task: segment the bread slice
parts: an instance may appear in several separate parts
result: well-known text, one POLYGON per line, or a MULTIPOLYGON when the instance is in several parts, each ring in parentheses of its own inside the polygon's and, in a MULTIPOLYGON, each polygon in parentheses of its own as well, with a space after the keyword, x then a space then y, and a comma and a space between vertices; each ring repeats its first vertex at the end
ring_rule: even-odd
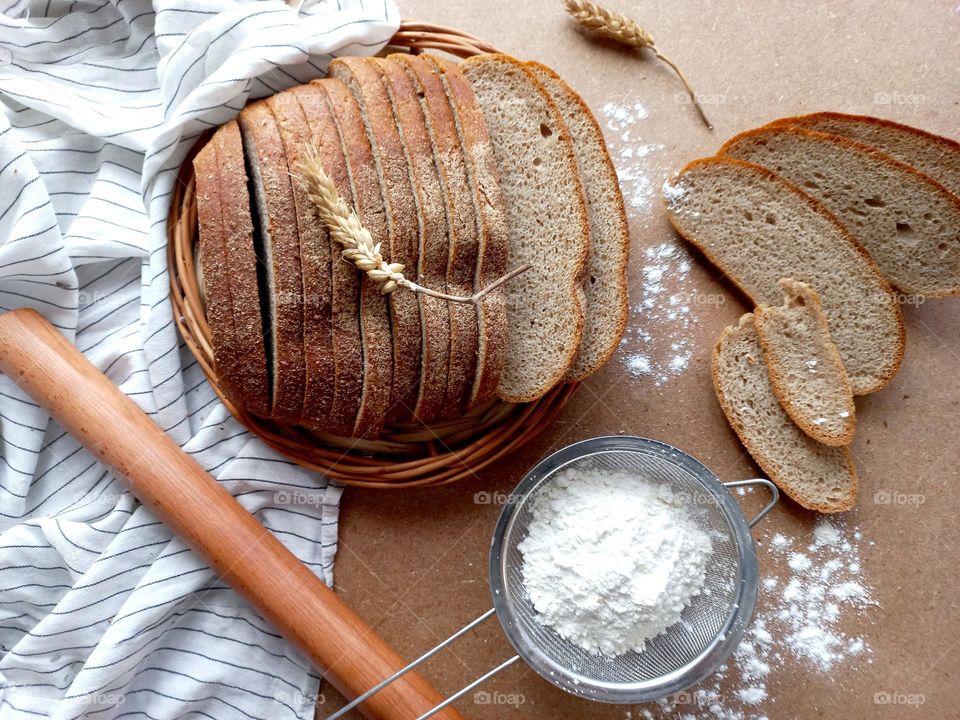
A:
MULTIPOLYGON (((402 295, 410 297, 412 293, 394 293, 389 296, 382 295, 379 286, 362 274, 360 284, 360 323, 363 346, 363 395, 353 434, 357 438, 376 438, 382 431, 391 404, 393 371, 396 366, 394 356, 404 344, 393 341, 398 332, 413 332, 419 340, 420 326, 418 314, 406 315, 401 330, 391 329, 391 317, 387 297, 402 295)), ((345 85, 338 81, 327 79, 313 82, 327 94, 346 160, 353 206, 361 222, 370 233, 375 243, 385 246, 388 234, 387 223, 374 154, 365 132, 360 106, 345 85)))
MULTIPOLYGON (((444 93, 448 102, 456 134, 463 152, 466 173, 474 210, 479 220, 478 254, 473 285, 475 291, 487 287, 507 272, 509 236, 505 203, 499 180, 492 147, 482 112, 473 91, 458 65, 434 55, 417 56, 405 56, 413 69, 425 60, 424 72, 432 69, 441 82, 429 75, 424 82, 424 93, 437 98, 433 105, 442 106, 444 93)), ((506 290, 498 288, 482 298, 478 311, 479 340, 477 366, 465 411, 484 404, 495 396, 501 379, 506 356, 507 321, 506 310, 506 290)))
MULTIPOLYGON (((422 284, 435 290, 457 292, 448 285, 448 267, 452 244, 456 236, 448 221, 448 200, 435 159, 435 141, 431 135, 431 125, 422 107, 418 91, 402 65, 390 60, 378 59, 376 63, 383 78, 398 127, 416 201, 419 232, 418 262, 409 274, 422 284)), ((412 403, 412 415, 422 422, 428 422, 457 412, 462 406, 463 386, 452 387, 454 398, 448 397, 448 379, 465 371, 459 369, 451 371, 451 351, 454 346, 460 351, 472 342, 463 333, 455 344, 451 344, 451 318, 453 311, 444 300, 419 294, 422 335, 422 359, 417 394, 412 403)))
POLYGON ((580 96, 550 68, 535 62, 526 63, 544 85, 560 109, 572 137, 578 166, 587 200, 590 229, 590 248, 587 269, 583 284, 585 301, 583 338, 578 356, 567 375, 567 380, 580 381, 590 376, 606 363, 615 351, 625 330, 628 317, 628 295, 626 274, 629 249, 629 230, 617 173, 609 156, 603 134, 595 118, 580 96))
POLYGON ((303 287, 297 221, 291 175, 280 136, 273 115, 265 101, 259 101, 245 107, 238 116, 242 135, 253 204, 254 226, 259 228, 260 249, 258 254, 266 265, 267 329, 271 336, 272 360, 272 417, 284 423, 295 424, 301 420, 305 382, 303 346, 303 287))
MULTIPOLYGON (((327 380, 334 390, 330 413, 324 429, 333 434, 346 437, 352 436, 360 413, 366 376, 364 364, 365 360, 361 330, 360 274, 353 264, 342 259, 340 246, 328 235, 328 252, 330 264, 326 271, 330 278, 331 296, 331 325, 334 372, 327 380)), ((345 202, 353 207, 354 201, 353 192, 336 120, 326 94, 318 84, 309 84, 290 91, 300 106, 310 132, 310 142, 319 154, 324 168, 345 202)))
POLYGON ((796 187, 762 167, 729 158, 707 158, 690 162, 664 189, 670 221, 683 237, 695 245, 757 304, 778 304, 781 300, 780 278, 793 278, 809 285, 818 293, 855 394, 865 394, 879 389, 891 380, 903 358, 904 328, 900 309, 889 286, 868 257, 831 214, 796 187))
POLYGON ((509 256, 512 267, 529 263, 533 267, 506 285, 509 324, 506 361, 498 393, 502 399, 516 403, 536 400, 565 378, 578 354, 583 329, 582 294, 581 284, 589 246, 589 230, 585 202, 570 136, 558 107, 536 77, 517 60, 503 55, 490 54, 470 57, 461 66, 476 95, 490 135, 506 203, 510 235, 509 256))
POLYGON ((839 135, 875 148, 881 152, 905 164, 910 165, 939 183, 956 195, 960 197, 960 143, 913 127, 878 118, 829 112, 820 112, 803 116, 783 118, 770 124, 793 126, 815 131, 839 135))
MULTIPOLYGON (((416 197, 403 145, 384 82, 373 58, 350 57, 334 59, 329 68, 329 76, 342 82, 354 96, 361 113, 361 130, 365 130, 367 141, 362 143, 364 156, 371 147, 372 177, 378 180, 382 200, 379 211, 385 221, 386 240, 383 244, 388 261, 401 263, 407 268, 417 268, 420 227, 416 197)), ((391 419, 406 419, 411 418, 416 402, 421 371, 422 329, 418 299, 410 292, 396 292, 389 295, 389 304, 393 343, 393 382, 388 413, 391 419)), ((352 149, 349 139, 346 145, 348 151, 352 149)))
POLYGON ((883 274, 903 292, 938 297, 960 293, 960 199, 923 174, 865 145, 837 136, 791 127, 764 127, 741 134, 725 143, 718 154, 763 165, 800 187, 834 214, 871 256, 883 274))
POLYGON ((241 136, 237 121, 231 120, 220 127, 193 160, 196 189, 199 233, 197 267, 209 324, 215 364, 227 395, 246 410, 265 418, 270 414, 270 386, 260 308, 254 236, 241 136))
POLYGON ((847 445, 852 441, 855 430, 855 410, 852 393, 844 366, 830 334, 829 326, 818 295, 805 283, 786 278, 780 281, 786 301, 780 306, 759 305, 754 312, 756 330, 768 369, 773 390, 787 414, 808 435, 819 442, 833 446, 847 445))
POLYGON ((800 430, 785 412, 773 391, 752 317, 749 313, 742 317, 738 326, 725 329, 712 355, 712 376, 716 394, 729 423, 759 466, 782 491, 805 508, 825 513, 841 512, 855 507, 857 491, 857 477, 851 454, 846 447, 833 447, 819 443, 800 430))
MULTIPOLYGON (((335 377, 335 364, 333 351, 332 315, 331 252, 329 234, 314 205, 301 182, 293 182, 293 194, 299 231, 303 289, 304 364, 305 378, 303 408, 300 425, 316 429, 326 429, 333 406, 335 385, 331 380, 335 377)), ((297 87, 270 97, 267 103, 275 117, 291 171, 297 173, 303 153, 315 146, 308 120, 296 97, 297 87)))

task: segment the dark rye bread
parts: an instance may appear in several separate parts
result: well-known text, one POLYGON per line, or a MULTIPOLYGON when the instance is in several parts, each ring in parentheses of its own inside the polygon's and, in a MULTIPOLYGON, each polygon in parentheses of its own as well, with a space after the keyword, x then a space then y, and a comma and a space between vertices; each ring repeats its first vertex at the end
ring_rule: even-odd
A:
POLYGON ((874 117, 827 112, 820 112, 803 116, 782 118, 770 124, 775 126, 786 125, 842 136, 873 147, 895 159, 913 167, 938 182, 960 198, 960 143, 913 127, 874 117))
MULTIPOLYGON (((372 149, 371 157, 374 164, 373 178, 377 179, 382 200, 379 204, 379 220, 386 223, 383 246, 385 258, 390 262, 402 263, 407 268, 416 268, 419 247, 417 203, 403 146, 384 82, 373 58, 337 58, 330 65, 328 74, 348 88, 356 100, 360 110, 361 129, 365 130, 367 139, 362 147, 372 149)), ((391 419, 411 419, 416 402, 420 377, 422 347, 422 332, 419 303, 414 294, 409 292, 395 292, 388 295, 393 344, 392 384, 388 412, 391 419)), ((350 157, 351 143, 348 139, 345 146, 348 152, 348 165, 354 166, 350 157)))
MULTIPOLYGON (((475 213, 479 219, 480 234, 474 284, 475 291, 488 286, 507 272, 509 246, 506 207, 497 172, 493 151, 483 115, 473 91, 458 65, 433 55, 426 54, 419 57, 427 61, 439 77, 450 107, 458 139, 464 155, 466 171, 475 213)), ((477 367, 466 410, 485 404, 495 396, 501 379, 506 356, 507 319, 506 312, 506 290, 499 288, 483 297, 479 306, 478 321, 479 341, 477 367)), ((412 68, 422 60, 409 56, 412 68)), ((436 93, 435 83, 427 83, 431 92, 436 93)))
POLYGON ((595 118, 580 96, 550 68, 534 61, 526 64, 544 85, 559 107, 572 137, 587 202, 590 225, 590 250, 584 282, 584 331, 578 356, 566 377, 572 381, 582 381, 602 367, 616 350, 625 330, 628 318, 628 295, 626 274, 629 251, 629 229, 617 173, 609 156, 603 134, 595 118))
MULTIPOLYGON (((449 261, 457 236, 451 229, 448 199, 434 157, 434 144, 417 90, 403 65, 392 60, 377 59, 376 63, 383 77, 400 133, 417 204, 417 221, 420 228, 419 264, 434 264, 439 270, 440 260, 446 259, 443 285, 449 293, 459 294, 463 288, 450 282, 449 261), (432 258, 423 255, 438 252, 441 256, 432 258)), ((447 365, 444 376, 431 376, 426 371, 425 363, 421 363, 421 382, 439 386, 438 380, 445 376, 443 402, 431 416, 421 412, 416 417, 422 421, 461 414, 469 389, 468 384, 473 378, 473 369, 476 364, 476 309, 472 306, 445 302, 447 349, 445 353, 430 347, 430 353, 446 357, 447 365)), ((428 324, 423 324, 425 340, 430 343, 428 324)), ((421 300, 421 317, 425 306, 429 313, 431 304, 422 302, 424 295, 421 300)), ((417 402, 422 405, 423 393, 418 393, 417 402)), ((436 391, 427 387, 426 394, 432 394, 436 391)))
MULTIPOLYGON (((329 274, 332 294, 331 303, 331 324, 334 371, 328 380, 335 390, 326 430, 336 435, 349 437, 353 434, 363 395, 364 371, 363 346, 360 323, 360 273, 353 264, 342 259, 340 246, 328 235, 329 274)), ((301 107, 310 131, 311 142, 319 154, 323 167, 346 203, 353 205, 353 195, 339 133, 326 93, 316 85, 300 86, 291 92, 301 107)))
MULTIPOLYGON (((445 174, 444 192, 448 214, 450 235, 447 250, 447 292, 453 295, 472 295, 480 238, 480 221, 470 199, 469 187, 462 153, 456 158, 460 167, 445 174)), ((447 374, 446 415, 456 416, 464 413, 476 373, 479 342, 479 329, 476 305, 447 303, 450 319, 450 366, 447 374)), ((429 144, 456 141, 456 135, 445 137, 435 132, 424 141, 429 144)), ((397 68, 406 78, 406 74, 398 64, 397 68)))
MULTIPOLYGON (((329 234, 313 203, 300 182, 293 182, 293 190, 300 240, 300 255, 303 277, 303 305, 305 384, 301 425, 316 429, 327 429, 333 405, 335 368, 333 350, 332 316, 331 253, 329 234)), ((275 95, 266 100, 276 119, 290 170, 297 174, 303 152, 315 146, 307 117, 296 97, 298 87, 275 95)))
POLYGON ((856 504, 857 476, 851 454, 846 447, 834 447, 818 443, 797 427, 784 410, 773 391, 751 313, 741 317, 738 327, 726 327, 712 355, 712 376, 716 394, 728 421, 757 464, 782 491, 805 508, 825 513, 839 512, 851 509, 856 504))
MULTIPOLYGON (((363 397, 352 435, 359 438, 375 439, 382 431, 390 407, 395 349, 390 320, 390 307, 379 286, 363 274, 360 283, 360 322, 363 347, 363 397)), ((313 82, 327 95, 340 137, 341 147, 345 156, 354 209, 363 226, 369 231, 374 242, 386 245, 388 231, 376 162, 364 128, 360 107, 347 87, 339 81, 327 79, 313 82)), ((414 315, 413 333, 419 338, 420 329, 418 316, 414 315)), ((396 291, 390 297, 397 295, 413 295, 396 291)), ((408 316, 403 327, 408 327, 410 320, 408 316)))
POLYGON ((882 273, 902 292, 935 297, 960 294, 960 199, 922 173, 870 147, 842 137, 786 126, 758 128, 736 136, 723 145, 718 154, 762 165, 795 184, 831 211, 870 255, 882 273))
POLYGON ((470 57, 461 66, 477 97, 492 143, 506 203, 510 235, 509 256, 512 267, 530 263, 531 269, 506 284, 508 327, 507 355, 498 395, 509 402, 529 402, 542 396, 565 378, 578 353, 583 329, 581 284, 589 247, 589 228, 585 202, 571 139, 560 111, 542 84, 519 60, 501 55, 490 54, 470 57))
POLYGON ((284 423, 295 424, 301 420, 305 381, 303 347, 303 289, 297 220, 290 172, 279 133, 272 113, 265 101, 259 101, 245 107, 238 116, 243 142, 255 218, 259 224, 260 258, 266 265, 267 314, 264 319, 272 338, 272 417, 284 423))
POLYGON ((270 390, 258 291, 256 254, 241 136, 237 121, 231 120, 220 128, 193 160, 196 187, 199 234, 198 267, 211 334, 215 365, 228 395, 250 412, 265 417, 270 414, 270 390))
POLYGON ((756 304, 779 305, 783 293, 778 281, 788 277, 806 283, 818 293, 829 322, 831 334, 843 359, 854 394, 865 394, 880 389, 892 379, 902 360, 905 334, 900 309, 890 288, 866 253, 857 245, 833 215, 789 182, 759 166, 727 158, 706 158, 691 162, 664 187, 669 219, 679 233, 693 244, 756 304))
MULTIPOLYGON (((384 79, 396 118, 417 202, 418 226, 420 230, 417 267, 407 275, 420 284, 441 292, 447 292, 446 278, 450 239, 447 200, 441 176, 433 155, 437 149, 430 133, 430 122, 426 115, 427 109, 421 107, 420 89, 396 62, 382 60, 377 62, 384 79)), ((421 321, 422 356, 417 396, 414 403, 413 416, 425 423, 450 413, 446 396, 450 349, 450 314, 447 301, 418 293, 421 321)))

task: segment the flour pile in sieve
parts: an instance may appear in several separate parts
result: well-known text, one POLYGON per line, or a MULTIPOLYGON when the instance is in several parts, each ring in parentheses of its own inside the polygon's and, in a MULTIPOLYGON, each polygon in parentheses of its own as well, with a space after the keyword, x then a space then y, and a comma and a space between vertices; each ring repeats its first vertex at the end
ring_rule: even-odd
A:
POLYGON ((679 621, 683 610, 702 589, 712 542, 668 489, 624 472, 569 468, 561 472, 534 499, 528 534, 518 547, 523 556, 522 570, 525 587, 540 620, 567 640, 591 652, 611 656, 644 649, 646 642, 679 621))

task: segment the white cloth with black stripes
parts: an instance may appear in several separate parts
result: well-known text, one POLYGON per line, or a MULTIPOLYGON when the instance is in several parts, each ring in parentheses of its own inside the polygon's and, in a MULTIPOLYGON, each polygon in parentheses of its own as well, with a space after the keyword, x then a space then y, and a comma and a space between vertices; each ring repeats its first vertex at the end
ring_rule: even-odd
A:
MULTIPOLYGON (((34 307, 47 318, 304 562, 331 583, 340 488, 281 459, 242 429, 219 402, 177 334, 168 297, 164 226, 177 168, 199 134, 231 117, 249 99, 322 75, 331 54, 376 53, 400 23, 392 0, 326 0, 296 8, 275 0, 19 0, 4 3, 0 33, 0 308, 34 307)), ((238 718, 272 720, 311 717, 320 679, 303 657, 132 498, 121 483, 4 376, 0 380, 0 718, 238 718)))

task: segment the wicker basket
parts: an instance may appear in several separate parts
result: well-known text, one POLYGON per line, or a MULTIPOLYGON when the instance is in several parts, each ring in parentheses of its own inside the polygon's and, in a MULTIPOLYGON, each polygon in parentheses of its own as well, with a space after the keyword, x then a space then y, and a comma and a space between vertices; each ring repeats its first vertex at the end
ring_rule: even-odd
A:
MULTIPOLYGON (((172 300, 178 329, 215 390, 230 412, 246 427, 273 448, 299 464, 350 485, 377 488, 409 487, 447 484, 471 475, 508 453, 515 450, 546 429, 578 386, 574 383, 557 386, 536 402, 513 405, 496 400, 459 418, 424 425, 410 423, 389 425, 379 439, 374 441, 318 433, 255 416, 234 404, 224 393, 214 367, 210 329, 205 316, 194 260, 197 220, 191 153, 181 168, 168 223, 168 254, 172 300)), ((493 46, 457 29, 404 20, 386 50, 416 52, 431 49, 462 57, 497 51, 493 46)), ((203 136, 193 150, 199 150, 209 137, 203 136)))

